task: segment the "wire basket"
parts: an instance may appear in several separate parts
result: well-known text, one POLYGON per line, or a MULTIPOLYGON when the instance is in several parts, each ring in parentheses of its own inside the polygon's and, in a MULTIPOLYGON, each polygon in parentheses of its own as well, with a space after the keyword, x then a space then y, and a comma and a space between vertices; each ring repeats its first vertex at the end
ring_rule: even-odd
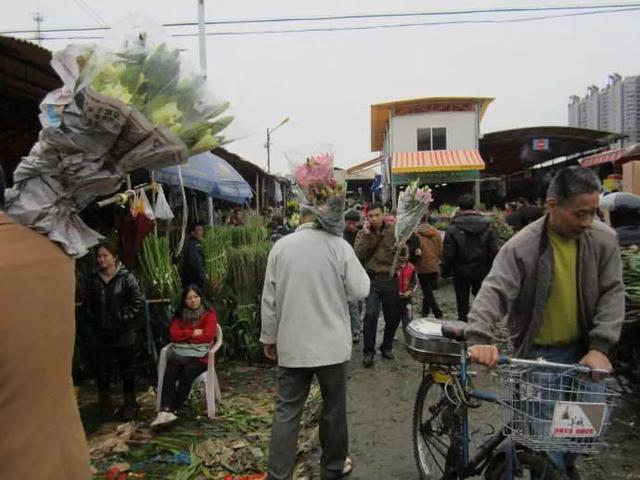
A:
POLYGON ((598 452, 604 445, 601 439, 611 423, 611 415, 619 395, 610 388, 610 382, 593 382, 574 368, 565 369, 537 366, 527 366, 507 364, 499 367, 498 374, 500 385, 500 402, 502 409, 502 420, 505 433, 512 436, 516 442, 537 451, 571 452, 575 453, 592 454, 598 452))

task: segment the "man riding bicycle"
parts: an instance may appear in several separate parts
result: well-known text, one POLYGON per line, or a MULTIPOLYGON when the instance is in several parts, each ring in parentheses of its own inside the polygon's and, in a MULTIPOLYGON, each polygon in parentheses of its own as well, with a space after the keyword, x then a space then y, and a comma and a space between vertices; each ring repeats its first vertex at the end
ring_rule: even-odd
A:
MULTIPOLYGON (((561 363, 580 363, 595 369, 612 370, 608 352, 618 342, 625 311, 624 285, 622 278, 622 265, 615 232, 604 224, 594 220, 599 200, 600 183, 593 171, 580 167, 568 167, 558 172, 551 182, 547 194, 547 215, 527 226, 502 247, 472 306, 465 335, 468 341, 471 360, 492 368, 497 366, 499 354, 495 342, 494 328, 504 317, 508 317, 508 330, 517 358, 540 358, 561 363)), ((564 467, 562 459, 558 457, 554 461, 564 467)))

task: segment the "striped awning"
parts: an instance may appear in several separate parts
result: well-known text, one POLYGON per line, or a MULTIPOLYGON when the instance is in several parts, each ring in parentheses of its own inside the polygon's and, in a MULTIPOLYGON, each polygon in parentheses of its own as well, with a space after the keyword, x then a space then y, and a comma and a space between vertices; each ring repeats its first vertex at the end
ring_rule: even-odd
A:
POLYGON ((591 167, 606 163, 613 163, 619 161, 623 157, 625 153, 625 149, 619 149, 615 150, 609 151, 585 157, 581 160, 581 166, 586 167, 591 167))
POLYGON ((607 163, 625 163, 632 160, 640 158, 640 144, 635 144, 628 147, 608 151, 582 158, 580 161, 582 167, 592 167, 607 163))
POLYGON ((447 150, 431 151, 409 152, 401 152, 393 154, 392 173, 398 173, 430 172, 447 171, 485 170, 485 164, 480 155, 478 150, 472 150, 447 150))

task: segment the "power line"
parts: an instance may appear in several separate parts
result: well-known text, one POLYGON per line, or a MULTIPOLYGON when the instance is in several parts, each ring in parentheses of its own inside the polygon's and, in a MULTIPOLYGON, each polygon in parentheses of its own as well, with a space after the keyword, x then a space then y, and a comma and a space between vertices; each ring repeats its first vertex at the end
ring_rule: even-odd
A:
MULTIPOLYGON (((392 18, 438 16, 452 16, 486 14, 520 13, 566 11, 602 10, 623 8, 640 7, 640 2, 628 3, 601 4, 587 5, 568 5, 544 7, 513 7, 439 11, 413 12, 399 12, 395 13, 340 15, 288 17, 253 19, 236 19, 207 21, 206 25, 227 25, 273 23, 329 21, 373 19, 378 18, 392 18)), ((43 29, 42 33, 54 33, 80 31, 94 31, 110 29, 98 15, 99 20, 102 25, 98 27, 72 27, 43 29)), ((180 27, 197 25, 197 22, 175 22, 162 24, 166 27, 180 27)), ((9 31, 1 31, 0 34, 32 33, 32 30, 11 30, 9 31)), ((77 2, 83 0, 73 0, 77 2)), ((83 3, 90 8, 84 1, 83 3)))
POLYGON ((107 27, 106 23, 98 13, 84 0, 74 0, 74 3, 80 7, 84 12, 95 20, 103 27, 107 27))
MULTIPOLYGON (((297 29, 265 30, 249 31, 221 32, 207 32, 206 36, 231 36, 285 34, 330 32, 404 28, 413 27, 426 27, 457 25, 481 25, 518 23, 549 20, 570 17, 590 15, 597 15, 613 13, 640 11, 640 6, 631 8, 620 8, 616 9, 569 13, 534 17, 499 19, 467 20, 457 20, 430 22, 404 23, 337 27, 324 27, 297 29)), ((105 36, 72 36, 68 37, 49 37, 44 40, 88 40, 103 39, 105 36)), ((171 34, 175 37, 192 37, 197 36, 197 33, 184 33, 180 34, 171 34)))

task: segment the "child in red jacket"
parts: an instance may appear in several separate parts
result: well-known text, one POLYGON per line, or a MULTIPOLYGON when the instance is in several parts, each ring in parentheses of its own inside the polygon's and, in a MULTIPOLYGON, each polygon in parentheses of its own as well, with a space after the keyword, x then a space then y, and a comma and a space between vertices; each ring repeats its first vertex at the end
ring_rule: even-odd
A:
POLYGON ((397 273, 399 292, 401 299, 401 305, 402 313, 401 318, 403 329, 405 329, 412 320, 412 298, 418 283, 418 279, 415 267, 408 259, 408 253, 405 249, 401 254, 399 258, 397 273))
POLYGON ((161 396, 161 408, 156 419, 150 423, 152 427, 167 424, 177 420, 177 412, 182 406, 188 397, 194 380, 207 370, 208 354, 211 345, 214 341, 217 329, 217 316, 215 310, 207 304, 199 287, 195 285, 190 285, 183 291, 181 305, 169 327, 170 338, 172 343, 167 356, 167 363, 161 392, 156 393, 161 396))

